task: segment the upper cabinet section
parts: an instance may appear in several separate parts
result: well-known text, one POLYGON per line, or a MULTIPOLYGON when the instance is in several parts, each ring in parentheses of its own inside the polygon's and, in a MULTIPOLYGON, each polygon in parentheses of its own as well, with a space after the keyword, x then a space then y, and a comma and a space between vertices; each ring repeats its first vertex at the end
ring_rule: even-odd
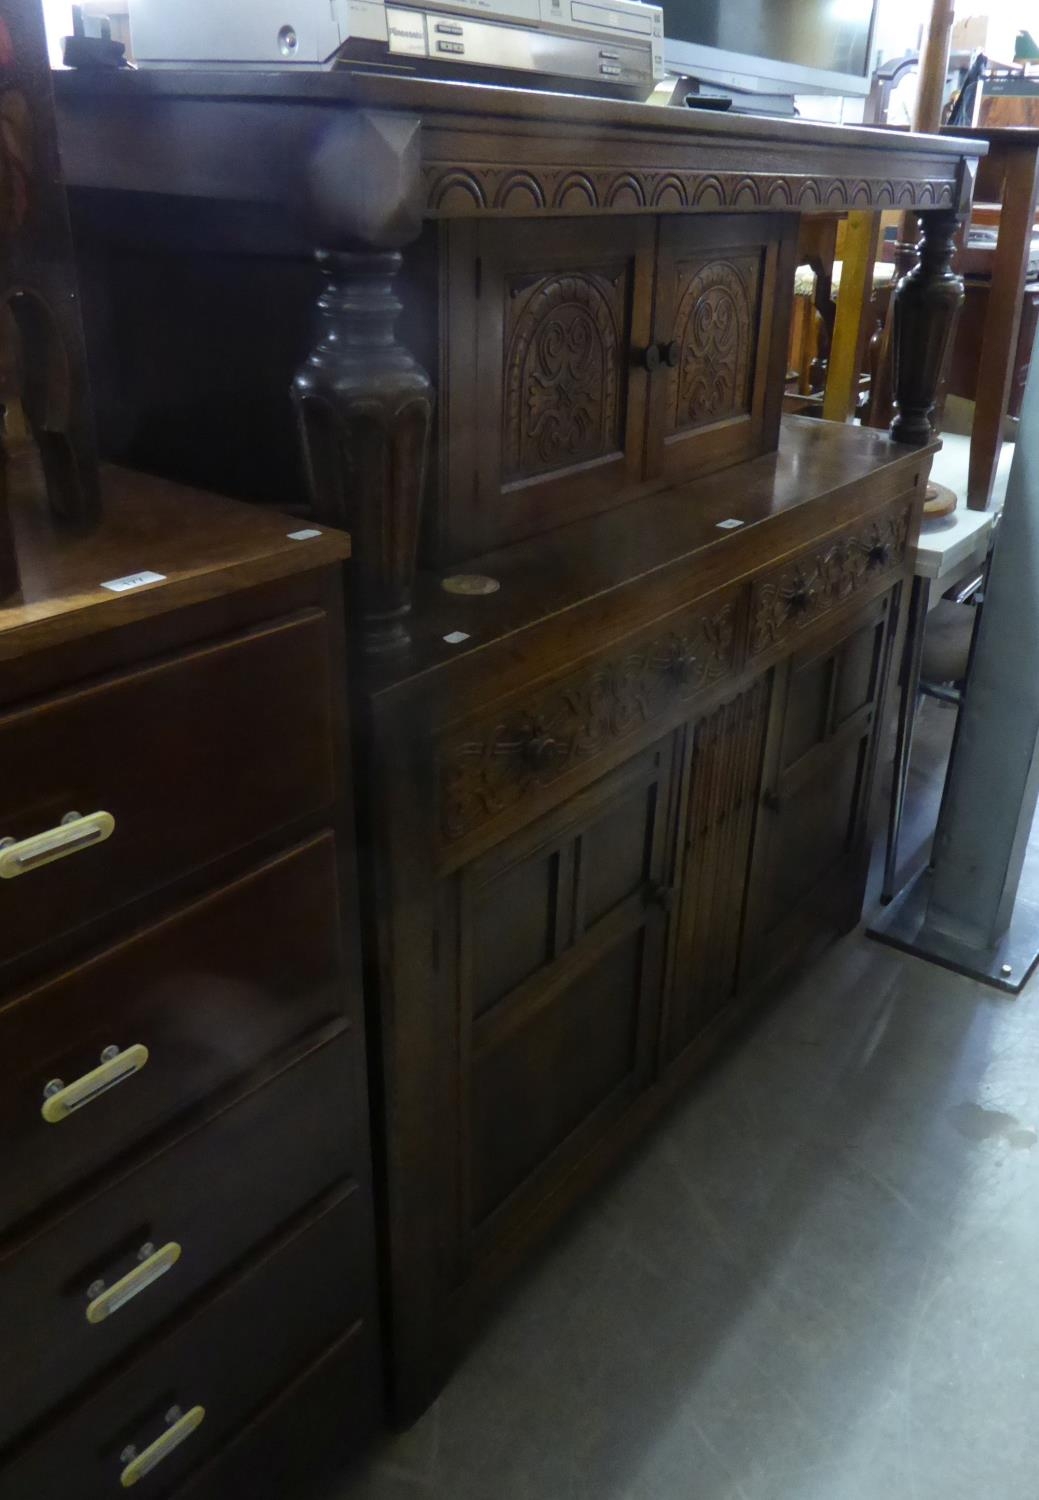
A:
POLYGON ((789 299, 783 290, 793 271, 794 220, 782 215, 726 215, 668 220, 622 217, 608 221, 493 221, 449 230, 446 318, 451 332, 441 409, 441 479, 434 548, 438 561, 458 560, 603 509, 640 493, 750 457, 777 444, 789 299))

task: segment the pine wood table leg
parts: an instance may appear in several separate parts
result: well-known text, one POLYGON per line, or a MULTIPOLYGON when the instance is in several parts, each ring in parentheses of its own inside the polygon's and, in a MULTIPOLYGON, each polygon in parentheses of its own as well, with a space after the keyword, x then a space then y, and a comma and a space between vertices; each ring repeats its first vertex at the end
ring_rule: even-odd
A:
POLYGON ((874 267, 879 243, 880 213, 867 211, 851 211, 848 216, 845 232, 841 279, 823 408, 823 418, 844 423, 854 414, 865 346, 874 267))
POLYGON ((977 391, 969 459, 967 507, 983 511, 989 507, 1002 441, 1002 431, 1009 400, 1039 180, 1039 151, 1034 144, 1023 146, 1000 142, 992 144, 992 155, 1001 157, 1003 184, 998 240, 995 247, 982 346, 979 361, 977 391))

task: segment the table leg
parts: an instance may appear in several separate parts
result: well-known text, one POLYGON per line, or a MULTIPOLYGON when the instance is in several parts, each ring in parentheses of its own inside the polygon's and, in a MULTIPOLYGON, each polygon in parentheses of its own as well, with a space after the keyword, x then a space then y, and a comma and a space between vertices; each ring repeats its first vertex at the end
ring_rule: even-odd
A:
POLYGON ((898 852, 900 831, 908 776, 930 592, 930 579, 914 576, 910 593, 908 627, 902 667, 892 791, 889 813, 884 875, 881 897, 882 904, 889 904, 897 893, 898 852))
POLYGON ((979 360, 975 410, 970 444, 967 505, 972 509, 988 509, 1002 443, 1002 432, 1010 394, 1039 178, 1039 153, 1033 144, 1023 149, 1008 150, 1004 167, 998 240, 994 249, 983 340, 979 360))

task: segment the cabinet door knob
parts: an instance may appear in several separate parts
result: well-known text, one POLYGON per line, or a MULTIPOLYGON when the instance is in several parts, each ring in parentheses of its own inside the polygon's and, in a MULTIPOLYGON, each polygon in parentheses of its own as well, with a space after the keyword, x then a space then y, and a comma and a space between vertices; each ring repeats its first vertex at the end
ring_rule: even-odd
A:
POLYGON ((681 346, 678 340, 672 340, 668 343, 662 343, 660 347, 661 357, 669 368, 677 368, 681 359, 681 346))
POLYGON ((641 360, 646 370, 652 373, 659 369, 661 364, 661 351, 660 346, 653 344, 648 346, 641 351, 641 360))
POLYGON ((646 892, 646 903, 657 907, 663 912, 668 913, 672 911, 674 903, 674 888, 660 883, 649 886, 646 892))
POLYGON ((205 1417, 205 1408, 200 1405, 196 1405, 180 1416, 150 1445, 127 1462, 121 1473, 120 1482, 123 1489, 133 1487, 159 1464, 201 1425, 205 1417))
POLYGON ((41 1114, 46 1123, 57 1124, 141 1070, 147 1063, 149 1056, 148 1048, 142 1044, 135 1044, 122 1051, 106 1048, 100 1065, 67 1085, 57 1079, 51 1080, 45 1087, 41 1114))
POLYGON ((103 842, 111 835, 115 826, 114 818, 108 812, 100 811, 86 816, 68 815, 55 827, 20 841, 6 840, 0 841, 0 879, 11 879, 47 864, 103 842))
POLYGON ((88 1303, 85 1315, 88 1322, 94 1325, 102 1322, 160 1278, 176 1264, 182 1253, 180 1244, 170 1241, 158 1250, 154 1250, 129 1272, 110 1286, 97 1292, 88 1303))

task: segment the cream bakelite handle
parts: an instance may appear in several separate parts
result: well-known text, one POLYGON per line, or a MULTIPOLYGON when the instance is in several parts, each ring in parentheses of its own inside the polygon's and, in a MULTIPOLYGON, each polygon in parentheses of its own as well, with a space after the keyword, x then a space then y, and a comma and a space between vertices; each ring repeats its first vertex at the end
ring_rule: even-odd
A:
POLYGON ((187 1411, 142 1452, 134 1456, 123 1468, 120 1479, 123 1488, 131 1488, 155 1468, 201 1425, 205 1417, 205 1409, 199 1404, 187 1411))
POLYGON ((86 1309, 86 1320, 93 1325, 101 1323, 161 1277, 175 1265, 180 1258, 182 1250, 177 1242, 169 1242, 150 1255, 128 1273, 91 1300, 86 1309))
POLYGON ((11 879, 105 841, 109 838, 115 828, 115 820, 109 812, 99 811, 86 816, 69 815, 68 821, 62 821, 58 826, 20 841, 7 843, 0 851, 0 879, 11 879))
POLYGON ((141 1070, 149 1060, 149 1049, 142 1044, 135 1044, 121 1051, 112 1050, 112 1056, 104 1056, 99 1066, 66 1086, 56 1079, 47 1085, 41 1113, 46 1123, 57 1124, 141 1070))

